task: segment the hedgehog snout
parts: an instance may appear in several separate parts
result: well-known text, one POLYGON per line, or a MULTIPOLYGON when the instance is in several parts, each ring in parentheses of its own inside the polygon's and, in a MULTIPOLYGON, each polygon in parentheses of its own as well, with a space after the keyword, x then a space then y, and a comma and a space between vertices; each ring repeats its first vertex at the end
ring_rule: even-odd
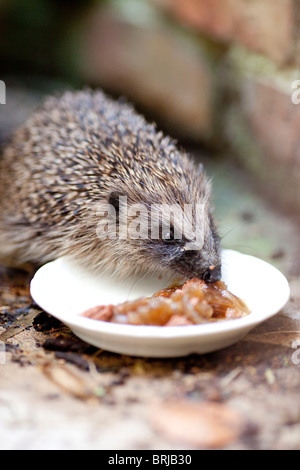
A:
POLYGON ((221 265, 220 258, 218 253, 208 256, 207 254, 194 250, 189 250, 179 257, 174 264, 173 267, 178 272, 189 278, 197 277, 202 279, 206 282, 210 282, 211 283, 219 281, 221 278, 221 265))
POLYGON ((202 278, 205 282, 208 282, 213 283, 219 281, 221 278, 221 268, 220 266, 216 267, 213 265, 212 265, 203 273, 202 278))
POLYGON ((215 266, 213 265, 208 267, 203 269, 204 268, 197 269, 197 267, 188 269, 186 269, 186 276, 190 278, 195 277, 197 277, 204 280, 205 282, 209 283, 213 283, 218 281, 221 280, 221 266, 215 266))

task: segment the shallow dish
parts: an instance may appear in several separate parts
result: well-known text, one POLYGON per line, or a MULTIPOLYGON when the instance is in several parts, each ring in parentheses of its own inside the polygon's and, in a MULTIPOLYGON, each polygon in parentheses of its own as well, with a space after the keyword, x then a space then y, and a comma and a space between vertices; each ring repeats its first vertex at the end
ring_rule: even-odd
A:
POLYGON ((57 318, 65 324, 81 339, 95 346, 112 352, 137 356, 154 357, 177 357, 195 353, 208 353, 232 345, 246 335, 252 328, 279 312, 289 299, 290 291, 288 283, 283 274, 270 264, 260 259, 231 250, 224 250, 222 254, 222 279, 227 285, 229 290, 243 300, 252 311, 249 315, 242 318, 198 325, 169 327, 125 325, 104 322, 83 317, 79 315, 86 310, 97 305, 115 304, 140 297, 150 295, 167 286, 168 282, 158 278, 118 281, 88 271, 69 258, 61 258, 45 265, 38 270, 31 282, 31 295, 35 302, 45 311, 57 318))

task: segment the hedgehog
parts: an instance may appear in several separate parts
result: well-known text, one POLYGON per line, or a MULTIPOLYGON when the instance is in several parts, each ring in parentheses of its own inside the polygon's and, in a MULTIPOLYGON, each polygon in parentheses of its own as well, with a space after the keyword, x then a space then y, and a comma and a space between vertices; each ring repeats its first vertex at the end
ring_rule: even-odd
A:
POLYGON ((22 266, 29 263, 38 266, 61 257, 68 256, 98 272, 105 272, 122 277, 147 275, 197 277, 209 282, 217 282, 221 277, 220 240, 211 203, 211 184, 201 164, 195 162, 189 154, 179 147, 176 141, 158 129, 155 123, 150 123, 123 98, 113 99, 100 90, 66 91, 56 96, 47 97, 43 103, 15 133, 3 151, 0 160, 0 263, 9 266, 22 266), (126 209, 138 206, 147 209, 128 216, 129 224, 140 218, 143 236, 120 236, 126 201, 126 209), (156 222, 156 236, 151 236, 149 226, 150 214, 152 226, 156 222), (189 228, 177 235, 183 219, 189 228), (197 225, 195 221, 198 206, 200 210, 197 225), (177 217, 179 208, 184 217, 177 217), (194 243, 195 234, 200 243, 194 243), (167 210, 174 206, 174 211, 167 210))

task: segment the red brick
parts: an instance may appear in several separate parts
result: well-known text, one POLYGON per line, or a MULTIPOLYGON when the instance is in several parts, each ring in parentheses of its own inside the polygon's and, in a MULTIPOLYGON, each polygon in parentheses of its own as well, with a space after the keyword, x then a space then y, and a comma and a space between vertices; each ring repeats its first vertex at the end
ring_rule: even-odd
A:
POLYGON ((286 212, 290 211, 299 221, 300 197, 300 104, 293 104, 291 99, 292 93, 291 82, 278 81, 275 76, 263 77, 252 75, 242 77, 240 84, 240 98, 227 104, 223 114, 220 128, 235 157, 239 160, 244 168, 248 170, 261 194, 269 198, 272 203, 286 212))
POLYGON ((223 39, 229 39, 232 37, 233 25, 233 16, 230 6, 232 0, 183 0, 185 1, 177 0, 168 0, 165 3, 165 7, 170 8, 180 20, 194 27, 223 39))
POLYGON ((292 88, 287 86, 286 89, 281 89, 273 83, 258 80, 253 78, 245 81, 241 105, 251 127, 255 137, 260 144, 267 158, 275 163, 277 161, 286 165, 290 168, 300 167, 300 104, 296 105, 291 101, 292 88))
POLYGON ((210 68, 207 64, 200 48, 192 42, 188 41, 173 28, 169 28, 164 25, 143 26, 128 22, 111 10, 102 8, 94 12, 87 21, 81 47, 83 60, 82 65, 82 74, 84 79, 102 87, 118 95, 123 94, 136 103, 158 117, 178 134, 193 139, 202 139, 209 135, 212 123, 213 81, 210 68))
POLYGON ((289 61, 293 58, 295 51, 294 35, 296 26, 296 13, 293 0, 177 0, 153 0, 156 4, 160 3, 184 23, 188 24, 217 39, 228 42, 232 41, 240 44, 253 51, 264 54, 279 63, 284 63, 289 61))

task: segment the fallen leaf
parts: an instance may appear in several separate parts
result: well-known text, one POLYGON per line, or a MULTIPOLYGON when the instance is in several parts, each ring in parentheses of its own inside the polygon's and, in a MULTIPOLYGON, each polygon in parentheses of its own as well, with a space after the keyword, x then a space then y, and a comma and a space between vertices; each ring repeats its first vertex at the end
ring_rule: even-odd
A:
POLYGON ((270 332, 259 334, 255 334, 249 333, 246 337, 242 339, 242 341, 249 342, 255 342, 269 344, 278 345, 291 348, 292 342, 296 339, 300 339, 300 335, 299 331, 295 330, 293 331, 278 331, 270 332))
POLYGON ((10 327, 2 333, 0 335, 0 341, 4 341, 4 342, 20 333, 33 324, 32 323, 32 322, 37 312, 35 309, 29 309, 27 314, 16 318, 17 324, 10 327))
POLYGON ((213 402, 208 402, 195 404, 188 402, 163 403, 151 409, 151 419, 153 427, 167 438, 177 442, 180 445, 190 445, 194 447, 207 448, 221 448, 235 441, 242 434, 245 429, 245 422, 242 416, 236 411, 225 405, 213 402))
POLYGON ((47 363, 42 366, 42 370, 46 377, 58 386, 61 390, 70 394, 77 398, 84 400, 90 399, 93 397, 93 393, 87 387, 84 381, 65 366, 63 365, 58 366, 47 363))

